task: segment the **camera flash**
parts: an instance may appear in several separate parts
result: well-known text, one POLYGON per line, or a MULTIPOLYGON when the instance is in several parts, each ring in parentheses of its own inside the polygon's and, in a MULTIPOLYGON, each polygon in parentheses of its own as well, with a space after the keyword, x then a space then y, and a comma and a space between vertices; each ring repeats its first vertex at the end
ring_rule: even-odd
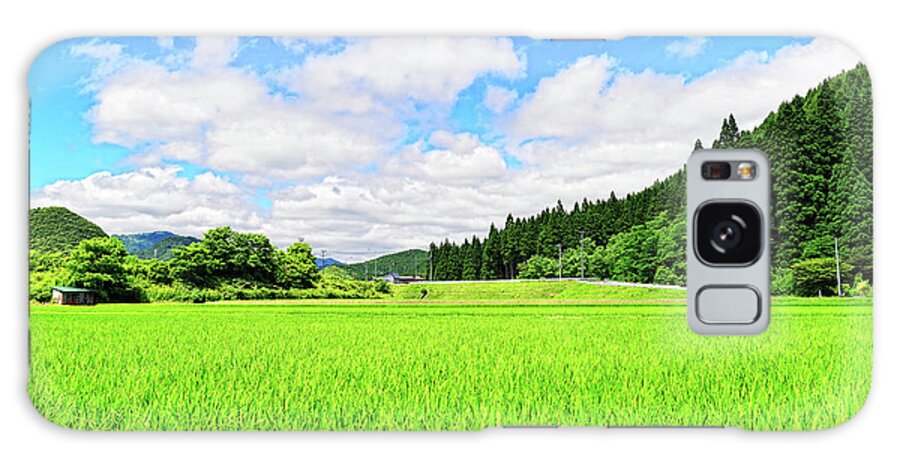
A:
POLYGON ((737 171, 738 177, 742 180, 750 180, 755 178, 756 172, 756 168, 755 163, 749 162, 742 162, 737 165, 737 171))

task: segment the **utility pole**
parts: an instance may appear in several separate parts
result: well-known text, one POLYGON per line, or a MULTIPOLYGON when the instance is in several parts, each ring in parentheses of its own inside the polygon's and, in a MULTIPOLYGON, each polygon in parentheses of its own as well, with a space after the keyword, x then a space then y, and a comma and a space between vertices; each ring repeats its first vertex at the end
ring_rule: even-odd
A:
POLYGON ((838 241, 837 237, 834 238, 835 248, 835 252, 836 268, 837 276, 838 296, 843 296, 842 292, 842 288, 840 268, 840 262, 838 246, 838 241))
POLYGON ((325 262, 326 250, 322 249, 324 250, 321 250, 321 265, 320 269, 324 269, 325 265, 325 262))
POLYGON ((431 247, 429 247, 429 257, 428 255, 429 263, 429 281, 433 281, 433 257, 431 247))
POLYGON ((559 256, 558 261, 558 272, 559 280, 563 279, 562 278, 562 261, 561 263, 562 255, 562 245, 563 244, 559 243, 558 244, 557 243, 559 256))
POLYGON ((584 279, 584 232, 583 230, 578 232, 580 232, 580 242, 581 256, 580 271, 580 275, 581 279, 584 279))

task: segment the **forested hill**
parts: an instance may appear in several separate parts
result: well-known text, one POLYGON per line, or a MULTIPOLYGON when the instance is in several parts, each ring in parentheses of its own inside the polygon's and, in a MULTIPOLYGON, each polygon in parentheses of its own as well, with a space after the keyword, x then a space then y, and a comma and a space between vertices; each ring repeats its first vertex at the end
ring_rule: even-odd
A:
POLYGON ((834 237, 838 239, 841 260, 853 266, 854 271, 871 282, 872 276, 873 123, 871 83, 867 69, 861 64, 855 68, 829 79, 806 93, 783 103, 751 132, 739 131, 733 119, 725 123, 717 147, 758 148, 769 155, 773 179, 773 265, 777 272, 783 271, 796 262, 816 258, 834 256, 834 237))
POLYGON ((131 234, 125 234, 113 235, 124 243, 127 252, 134 254, 142 250, 148 249, 152 247, 162 240, 175 235, 174 233, 166 231, 153 231, 155 232, 150 232, 131 234))
POLYGON ((30 249, 42 252, 68 252, 76 246, 83 240, 96 237, 107 237, 106 233, 97 225, 66 208, 53 206, 34 208, 29 211, 29 245, 30 249))
MULTIPOLYGON (((777 291, 790 292, 791 266, 805 260, 833 257, 835 236, 838 240, 842 263, 846 262, 862 279, 872 280, 872 107, 870 78, 867 69, 861 65, 823 81, 820 85, 779 105, 759 126, 749 131, 740 130, 733 116, 725 117, 719 138, 712 143, 713 148, 758 148, 770 156, 775 200, 772 206, 773 229, 772 236, 774 285, 777 291)), ((447 241, 429 246, 434 258, 435 278, 444 280, 525 277, 548 277, 558 275, 559 244, 563 253, 563 275, 597 277, 643 282, 684 284, 685 240, 685 177, 683 169, 645 189, 620 199, 611 193, 606 199, 580 201, 568 209, 561 202, 525 219, 508 216, 500 227, 492 224, 486 237, 473 237, 460 244, 447 241)), ((703 147, 698 139, 694 148, 703 147)))
POLYGON ((416 275, 427 277, 428 273, 428 254, 425 250, 411 249, 400 252, 381 256, 365 262, 340 265, 352 276, 359 279, 363 279, 368 275, 369 278, 380 276, 391 272, 395 272, 401 275, 416 275))
POLYGON ((160 240, 148 248, 141 249, 133 253, 138 257, 142 259, 156 259, 166 261, 173 259, 174 255, 173 251, 199 241, 199 239, 193 237, 176 235, 170 233, 170 235, 160 240))

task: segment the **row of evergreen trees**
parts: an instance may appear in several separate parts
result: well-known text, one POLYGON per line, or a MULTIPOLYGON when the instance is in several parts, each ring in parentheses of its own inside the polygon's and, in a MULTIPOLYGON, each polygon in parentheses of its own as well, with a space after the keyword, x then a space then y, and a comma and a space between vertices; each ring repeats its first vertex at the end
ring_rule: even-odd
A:
MULTIPOLYGON (((587 246, 586 256, 594 255, 597 248, 603 249, 614 236, 654 220, 662 215, 664 221, 677 223, 682 219, 685 200, 685 174, 682 170, 662 181, 657 181, 649 187, 620 199, 613 193, 605 200, 591 201, 585 198, 568 211, 559 200, 555 207, 546 209, 535 215, 525 218, 518 218, 508 215, 504 226, 499 229, 492 223, 486 238, 474 236, 460 244, 446 240, 439 244, 431 244, 429 250, 433 260, 434 280, 486 280, 515 278, 523 271, 522 267, 533 255, 557 259, 560 253, 579 253, 579 264, 577 273, 569 266, 563 271, 564 276, 581 276, 582 242, 587 246)), ((604 266, 593 266, 594 271, 586 271, 585 276, 597 276, 604 266)))
MULTIPOLYGON (((871 83, 867 69, 861 64, 784 103, 752 131, 740 131, 732 114, 724 120, 719 137, 712 143, 713 148, 756 148, 769 155, 773 181, 772 220, 772 258, 775 292, 791 293, 792 267, 803 261, 834 256, 834 241, 837 237, 842 262, 862 279, 872 281, 872 110, 871 83)), ((684 283, 685 247, 685 174, 683 169, 641 191, 619 198, 612 192, 607 199, 594 201, 585 198, 568 210, 561 202, 525 219, 508 215, 501 229, 492 224, 486 237, 474 236, 460 244, 447 240, 429 246, 435 280, 476 280, 559 275, 586 276, 661 283, 684 283), (547 260, 558 261, 561 251, 569 265, 551 267, 547 260), (590 253, 582 253, 582 243, 589 243, 590 253), (571 265, 577 253, 578 267, 571 265)), ((694 148, 703 148, 699 139, 694 148)))

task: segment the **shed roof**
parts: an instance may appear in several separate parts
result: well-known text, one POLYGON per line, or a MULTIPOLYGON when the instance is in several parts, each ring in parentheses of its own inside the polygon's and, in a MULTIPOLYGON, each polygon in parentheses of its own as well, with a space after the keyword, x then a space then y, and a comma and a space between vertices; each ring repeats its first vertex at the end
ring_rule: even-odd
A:
POLYGON ((89 289, 72 287, 62 286, 55 286, 50 288, 53 290, 57 290, 63 293, 78 293, 91 292, 95 292, 95 290, 89 289))

